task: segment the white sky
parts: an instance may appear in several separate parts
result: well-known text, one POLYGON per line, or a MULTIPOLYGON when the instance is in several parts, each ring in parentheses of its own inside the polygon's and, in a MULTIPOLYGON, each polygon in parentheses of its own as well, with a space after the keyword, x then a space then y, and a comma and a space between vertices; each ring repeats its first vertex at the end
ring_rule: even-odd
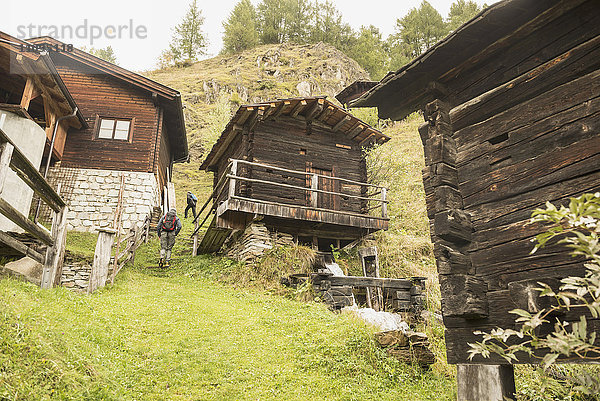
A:
MULTIPOLYGON (((191 0, 56 0, 51 2, 46 0, 2 0, 6 14, 0 23, 0 30, 18 37, 29 36, 29 27, 34 36, 38 36, 38 29, 47 36, 52 26, 67 26, 76 31, 76 27, 82 27, 87 19, 87 29, 80 28, 79 33, 85 33, 85 39, 75 37, 57 38, 76 47, 90 47, 91 25, 97 26, 96 31, 111 26, 129 26, 121 29, 122 37, 110 39, 103 35, 100 39, 94 40, 92 46, 96 48, 110 46, 114 49, 119 65, 134 71, 154 69, 160 53, 167 47, 170 40, 173 27, 179 23, 185 14, 191 0), (129 33, 131 24, 134 29, 140 29, 143 37, 130 37, 129 33)), ((355 29, 363 25, 374 25, 379 28, 385 37, 393 32, 396 20, 406 14, 411 8, 419 6, 422 0, 333 0, 347 22, 355 29)), ((205 21, 203 28, 209 39, 208 58, 218 54, 222 46, 222 22, 229 14, 238 0, 198 0, 198 6, 202 11, 205 21)), ((446 17, 453 0, 428 0, 442 16, 446 17)), ((251 0, 254 5, 258 4, 260 0, 251 0)), ((480 5, 486 1, 475 0, 480 5)))

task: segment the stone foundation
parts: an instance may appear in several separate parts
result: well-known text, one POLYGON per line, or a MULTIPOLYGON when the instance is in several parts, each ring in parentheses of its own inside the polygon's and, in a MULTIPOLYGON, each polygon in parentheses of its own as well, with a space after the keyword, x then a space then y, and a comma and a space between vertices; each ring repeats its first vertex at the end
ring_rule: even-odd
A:
MULTIPOLYGON (((154 207, 160 205, 160 197, 156 178, 152 173, 63 167, 58 164, 51 169, 48 176, 50 184, 56 188, 61 183, 60 195, 67 201, 69 210, 67 217, 67 230, 93 232, 97 229, 112 226, 115 212, 117 207, 121 180, 121 174, 124 174, 123 210, 122 219, 124 229, 128 229, 135 225, 141 226, 154 207)), ((46 211, 47 216, 40 216, 44 219, 49 217, 49 210, 46 211)))
POLYGON ((224 247, 227 257, 245 262, 252 261, 261 256, 264 252, 277 246, 294 246, 294 237, 289 234, 269 230, 264 224, 257 222, 253 222, 242 232, 235 234, 227 240, 224 247))
MULTIPOLYGON (((93 258, 84 258, 72 255, 67 252, 63 266, 61 278, 61 286, 74 290, 84 292, 88 291, 90 277, 92 269, 93 258)), ((112 258, 111 261, 108 274, 109 278, 112 273, 112 258)))

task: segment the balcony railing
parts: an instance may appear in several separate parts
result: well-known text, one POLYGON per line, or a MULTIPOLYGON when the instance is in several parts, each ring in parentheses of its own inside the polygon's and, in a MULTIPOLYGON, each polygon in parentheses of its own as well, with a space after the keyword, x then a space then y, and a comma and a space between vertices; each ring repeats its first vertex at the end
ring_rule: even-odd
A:
POLYGON ((372 184, 343 178, 304 171, 293 170, 260 163, 234 159, 230 159, 225 172, 221 176, 209 198, 197 214, 195 222, 205 210, 209 210, 206 216, 198 226, 195 232, 206 222, 211 214, 215 212, 220 203, 228 199, 236 199, 245 201, 269 203, 292 208, 300 208, 324 211, 340 214, 347 214, 365 217, 372 216, 379 219, 387 219, 387 188, 372 184), (280 201, 275 202, 271 199, 261 199, 260 194, 244 197, 240 188, 241 183, 258 184, 265 187, 270 186, 290 190, 303 191, 306 195, 306 204, 288 203, 280 201), (255 178, 248 177, 250 169, 254 172, 261 169, 270 173, 275 171, 298 178, 303 178, 308 185, 304 186, 290 184, 281 181, 255 178), (346 200, 352 199, 361 202, 360 212, 344 210, 336 207, 324 207, 319 204, 319 194, 346 200), (320 189, 319 186, 326 181, 343 183, 349 186, 360 188, 360 195, 353 193, 320 189), (371 214, 377 209, 381 209, 378 215, 371 214), (208 208, 212 200, 212 207, 208 208))

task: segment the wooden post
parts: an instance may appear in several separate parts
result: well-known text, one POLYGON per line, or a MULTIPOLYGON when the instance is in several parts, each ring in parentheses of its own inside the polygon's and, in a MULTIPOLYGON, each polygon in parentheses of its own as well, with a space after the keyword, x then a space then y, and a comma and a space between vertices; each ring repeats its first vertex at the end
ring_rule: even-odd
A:
MULTIPOLYGON (((234 178, 230 178, 229 185, 228 197, 230 198, 234 196, 235 196, 235 191, 236 181, 234 178)), ((231 175, 236 176, 237 176, 237 170, 238 164, 237 160, 232 160, 231 169, 231 175)))
POLYGON ((5 142, 0 145, 0 194, 2 193, 4 185, 7 175, 10 170, 10 164, 12 157, 14 147, 10 142, 5 142))
POLYGON ((53 245, 47 248, 44 266, 42 275, 41 288, 47 289, 59 284, 64 258, 66 242, 66 220, 68 209, 66 206, 58 213, 54 213, 51 233, 53 241, 53 245))
POLYGON ((32 77, 28 77, 25 85, 20 104, 21 107, 27 110, 28 110, 31 101, 35 96, 35 92, 34 81, 32 77))
POLYGON ((459 364, 457 367, 457 401, 494 401, 515 400, 516 392, 514 378, 514 370, 512 365, 487 365, 465 364, 459 364))
POLYGON ((94 258, 88 286, 88 293, 92 293, 96 289, 105 285, 107 280, 112 248, 116 231, 113 229, 106 228, 102 229, 98 229, 99 234, 95 250, 94 258))
POLYGON ((176 209, 176 203, 175 188, 173 183, 168 181, 167 185, 168 195, 168 201, 169 205, 168 206, 168 210, 175 209, 176 209))
POLYGON ((145 226, 144 241, 145 245, 148 241, 150 228, 151 222, 150 216, 149 218, 148 216, 145 222, 145 226))
POLYGON ((113 263, 113 273, 112 271, 110 282, 113 283, 115 276, 117 272, 118 262, 118 257, 120 248, 121 240, 122 213, 123 205, 124 179, 124 174, 122 172, 121 177, 121 184, 118 197, 118 202, 117 207, 115 212, 115 216, 113 225, 113 229, 117 229, 117 240, 116 244, 115 257, 113 263))
POLYGON ((162 214, 164 215, 169 210, 168 207, 168 190, 166 186, 164 186, 163 189, 163 207, 162 214))
POLYGON ((311 207, 316 208, 318 207, 318 194, 319 193, 314 190, 318 190, 318 186, 319 176, 315 174, 314 173, 311 177, 311 197, 310 195, 311 203, 311 207))
POLYGON ((384 186, 384 188, 381 188, 381 200, 382 204, 381 208, 382 212, 382 216, 383 218, 387 218, 387 205, 386 201, 387 195, 387 190, 384 186))
POLYGON ((195 232, 193 239, 193 245, 192 256, 196 256, 197 255, 198 245, 198 228, 199 226, 198 219, 195 219, 194 221, 195 227, 194 233, 195 232))

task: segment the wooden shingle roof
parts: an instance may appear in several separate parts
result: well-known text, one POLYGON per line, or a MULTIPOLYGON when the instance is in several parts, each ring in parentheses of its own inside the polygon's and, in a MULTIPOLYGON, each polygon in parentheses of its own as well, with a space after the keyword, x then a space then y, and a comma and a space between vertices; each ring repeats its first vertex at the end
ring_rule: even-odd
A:
POLYGON ((350 139, 360 144, 373 143, 381 144, 386 142, 391 138, 351 114, 347 111, 328 100, 323 96, 317 97, 305 97, 273 100, 268 102, 244 105, 240 106, 236 113, 229 122, 219 138, 202 164, 200 169, 205 170, 216 163, 226 148, 233 140, 237 132, 241 132, 245 128, 251 130, 260 122, 269 119, 275 119, 285 116, 312 122, 332 131, 343 133, 350 139))

